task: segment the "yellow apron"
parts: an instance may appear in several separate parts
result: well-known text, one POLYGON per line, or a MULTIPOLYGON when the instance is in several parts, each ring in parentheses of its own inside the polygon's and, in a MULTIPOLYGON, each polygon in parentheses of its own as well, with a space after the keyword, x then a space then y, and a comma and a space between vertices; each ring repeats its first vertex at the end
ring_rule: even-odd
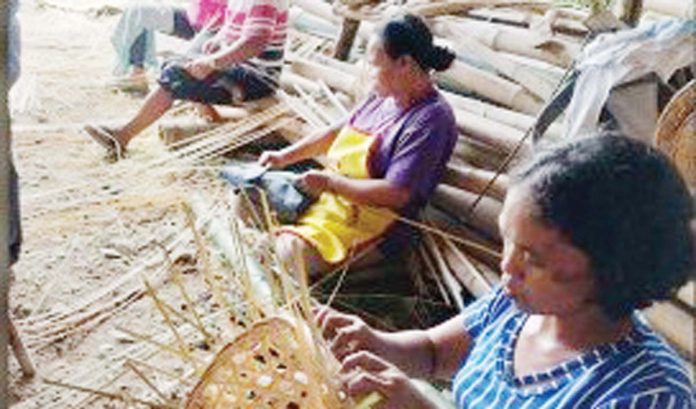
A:
MULTIPOLYGON (((387 208, 361 205, 355 204, 339 195, 325 191, 299 220, 297 224, 283 227, 282 231, 296 234, 313 245, 326 262, 333 264, 345 261, 352 249, 359 250, 382 236, 397 218, 397 213, 387 208)), ((327 154, 330 165, 339 174, 356 179, 370 179, 368 163, 369 156, 376 139, 373 135, 360 132, 346 125, 336 137, 327 154)))

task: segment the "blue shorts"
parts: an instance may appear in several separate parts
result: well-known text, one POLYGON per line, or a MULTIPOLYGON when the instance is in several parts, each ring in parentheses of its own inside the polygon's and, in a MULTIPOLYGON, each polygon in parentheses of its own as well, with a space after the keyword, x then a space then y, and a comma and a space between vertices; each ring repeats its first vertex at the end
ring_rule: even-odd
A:
POLYGON ((239 65, 227 70, 214 72, 204 79, 199 80, 190 75, 178 61, 164 65, 158 82, 161 87, 171 93, 174 99, 191 101, 209 104, 232 104, 255 100, 272 95, 277 88, 277 83, 273 80, 262 78, 261 74, 252 69, 239 65))

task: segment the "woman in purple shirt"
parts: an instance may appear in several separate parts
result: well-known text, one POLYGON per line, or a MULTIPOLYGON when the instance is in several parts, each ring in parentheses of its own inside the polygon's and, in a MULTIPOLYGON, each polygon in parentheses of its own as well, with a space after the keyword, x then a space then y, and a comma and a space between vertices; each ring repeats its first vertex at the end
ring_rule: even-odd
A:
POLYGON ((424 205, 439 179, 452 152, 457 136, 452 110, 435 88, 429 73, 447 69, 455 57, 450 51, 434 45, 430 31, 420 18, 408 15, 387 23, 371 41, 369 55, 374 81, 371 95, 360 104, 348 118, 329 128, 308 136, 283 150, 263 153, 259 161, 264 166, 282 167, 325 153, 329 162, 328 170, 307 172, 301 176, 301 184, 319 198, 294 225, 281 228, 277 243, 281 259, 290 261, 294 252, 301 251, 311 274, 324 272, 346 260, 350 254, 368 247, 399 228, 398 218, 411 217, 424 205))

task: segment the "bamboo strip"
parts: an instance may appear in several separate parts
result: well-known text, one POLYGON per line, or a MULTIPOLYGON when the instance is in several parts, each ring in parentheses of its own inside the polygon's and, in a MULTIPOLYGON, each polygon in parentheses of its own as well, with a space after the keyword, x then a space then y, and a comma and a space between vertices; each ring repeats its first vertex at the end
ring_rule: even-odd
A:
POLYGON ((459 310, 462 311, 464 308, 464 303, 462 297, 462 288, 458 281, 452 274, 445 259, 432 236, 428 233, 423 235, 424 242, 429 252, 433 257, 441 275, 444 283, 447 287, 459 310))
POLYGON ((177 407, 169 404, 157 403, 148 401, 130 396, 123 392, 119 393, 114 393, 102 391, 95 389, 69 384, 54 380, 44 379, 44 383, 59 387, 92 394, 105 398, 121 401, 127 404, 131 404, 135 403, 146 406, 153 409, 177 409, 177 407))
POLYGON ((145 385, 151 390, 162 400, 164 404, 171 404, 170 400, 158 389, 156 385, 155 385, 145 376, 143 372, 138 369, 132 362, 126 360, 124 366, 134 372, 138 378, 142 380, 145 385))

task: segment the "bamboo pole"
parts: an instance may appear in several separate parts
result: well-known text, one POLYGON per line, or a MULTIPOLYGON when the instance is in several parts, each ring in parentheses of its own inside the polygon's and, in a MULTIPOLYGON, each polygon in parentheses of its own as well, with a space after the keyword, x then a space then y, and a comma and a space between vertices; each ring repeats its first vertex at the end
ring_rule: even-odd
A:
POLYGON ((537 68, 528 66, 518 61, 513 60, 485 45, 475 38, 465 37, 458 37, 452 34, 452 30, 449 27, 450 23, 435 24, 433 30, 436 35, 449 39, 449 43, 459 56, 469 56, 482 61, 491 66, 498 72, 511 79, 524 88, 542 100, 546 100, 550 98, 555 88, 558 78, 549 77, 548 73, 537 68))
POLYGON ((550 3, 546 1, 510 0, 451 0, 438 2, 418 3, 409 7, 409 12, 420 15, 424 17, 433 17, 441 15, 460 14, 476 8, 487 7, 491 8, 496 7, 529 7, 546 9, 550 7, 550 3))
POLYGON ((8 49, 8 30, 9 12, 8 3, 4 2, 0 10, 0 54, 2 58, 0 73, 0 221, 0 272, 0 409, 5 409, 9 407, 8 395, 8 348, 9 334, 8 330, 9 314, 8 292, 9 288, 9 215, 9 180, 10 176, 9 163, 10 124, 8 106, 8 74, 7 70, 9 54, 8 49))
POLYGON ((539 59, 564 68, 569 66, 580 50, 580 45, 554 36, 544 35, 528 29, 492 24, 467 19, 452 17, 442 18, 441 21, 452 22, 450 26, 453 35, 460 37, 470 37, 475 38, 492 49, 539 59))
POLYGON ((349 74, 333 68, 328 67, 319 63, 302 58, 296 58, 291 65, 291 70, 296 73, 307 78, 312 78, 321 80, 331 87, 350 95, 355 95, 356 89, 355 78, 349 74))
POLYGON ((441 85, 459 90, 462 92, 470 91, 503 105, 531 115, 535 114, 541 109, 542 104, 541 100, 535 97, 521 86, 517 84, 488 72, 469 65, 456 59, 448 70, 435 74, 435 77, 441 85))
MULTIPOLYGON (((498 148, 505 152, 512 152, 524 137, 524 132, 520 130, 468 112, 455 109, 455 121, 460 131, 470 137, 488 145, 498 148)), ((532 151, 531 143, 524 143, 521 157, 529 156, 532 151)))
POLYGON ((643 312, 652 326, 659 332, 690 362, 696 363, 695 342, 696 338, 695 317, 672 302, 660 302, 653 305, 643 312))
MULTIPOLYGON (((447 166, 442 183, 454 186, 464 190, 479 194, 483 193, 490 180, 494 178, 495 172, 473 167, 466 167, 450 163, 447 166)), ((499 201, 503 201, 508 187, 508 179, 507 175, 500 175, 493 183, 486 193, 499 201)))
POLYGON ((648 10, 663 14, 686 19, 694 19, 695 6, 693 1, 687 0, 644 0, 644 8, 648 10))
MULTIPOLYGON (((497 106, 474 98, 466 97, 447 91, 440 91, 453 108, 466 111, 491 120, 525 131, 532 127, 536 120, 533 116, 497 106)), ((562 128, 559 124, 555 123, 549 127, 546 134, 555 138, 561 137, 562 132, 562 128)))
POLYGON ((465 212, 477 199, 478 195, 473 193, 464 191, 451 186, 441 184, 436 189, 431 200, 434 206, 441 208, 456 218, 463 221, 484 232, 491 237, 498 238, 500 237, 497 221, 499 215, 502 210, 502 203, 496 200, 486 196, 482 197, 477 206, 471 214, 467 216, 465 212))

